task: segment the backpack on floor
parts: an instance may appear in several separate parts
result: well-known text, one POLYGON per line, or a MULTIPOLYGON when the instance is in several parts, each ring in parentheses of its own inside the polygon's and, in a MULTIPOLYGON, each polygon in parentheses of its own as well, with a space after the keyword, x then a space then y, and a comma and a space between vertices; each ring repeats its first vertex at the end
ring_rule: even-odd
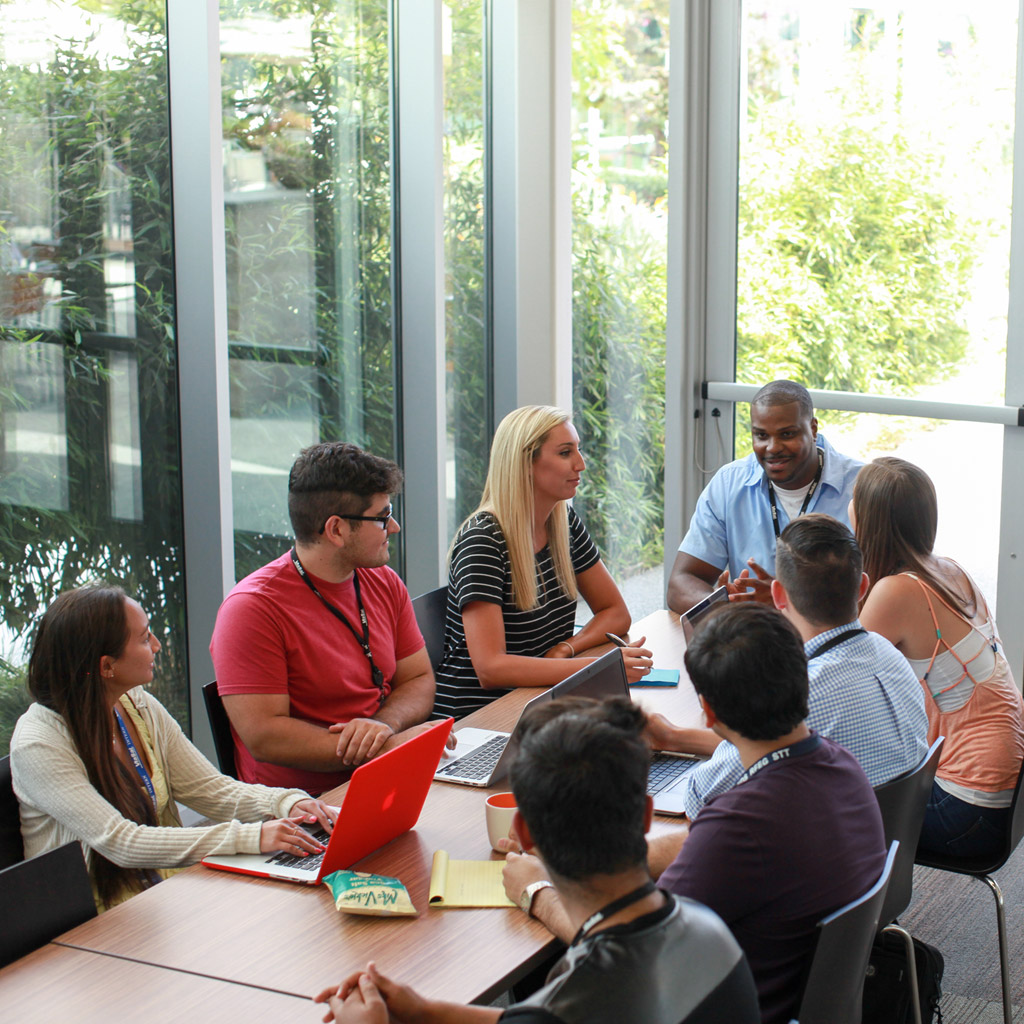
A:
MULTIPOLYGON (((897 933, 882 932, 874 941, 865 979, 862 1015, 863 1024, 908 1024, 913 1021, 912 999, 908 977, 905 939, 897 933)), ((941 984, 944 968, 944 959, 939 949, 913 937, 922 1021, 926 1024, 936 1021, 943 1024, 939 1001, 942 993, 941 984)))

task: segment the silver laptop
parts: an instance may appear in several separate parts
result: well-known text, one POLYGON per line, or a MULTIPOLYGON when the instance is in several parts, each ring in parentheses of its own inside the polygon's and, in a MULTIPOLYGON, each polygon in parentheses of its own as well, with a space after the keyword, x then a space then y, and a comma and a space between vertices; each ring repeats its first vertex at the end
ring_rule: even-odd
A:
POLYGON ((565 696, 576 696, 603 699, 607 697, 629 697, 629 692, 622 657, 617 648, 596 659, 587 666, 530 700, 524 707, 512 734, 469 727, 457 731, 456 758, 443 763, 433 777, 437 780, 481 787, 488 787, 502 780, 507 774, 516 749, 515 736, 523 717, 531 707, 565 696))
MULTIPOLYGON (((501 781, 507 774, 516 750, 515 736, 524 715, 533 705, 569 695, 602 699, 614 697, 631 698, 622 656, 616 649, 596 659, 588 666, 530 700, 524 707, 512 734, 469 727, 457 731, 457 757, 441 766, 433 778, 437 780, 481 787, 487 787, 501 781)), ((704 759, 693 755, 658 752, 653 755, 647 791, 654 798, 654 811, 669 815, 684 815, 683 795, 687 774, 704 759)))
POLYGON ((681 614, 680 620, 687 644, 693 636, 696 625, 707 615, 711 608, 720 603, 728 601, 728 592, 727 587, 723 585, 715 589, 706 597, 681 614))

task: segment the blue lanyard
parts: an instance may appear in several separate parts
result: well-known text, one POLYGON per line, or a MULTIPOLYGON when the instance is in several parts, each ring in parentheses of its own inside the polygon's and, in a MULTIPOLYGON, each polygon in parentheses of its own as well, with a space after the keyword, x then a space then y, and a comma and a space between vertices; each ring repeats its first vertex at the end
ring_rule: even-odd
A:
POLYGON ((159 812, 155 790, 150 776, 141 760, 141 759, 118 709, 115 706, 114 711, 121 735, 135 768, 143 783, 153 803, 155 812, 159 812))

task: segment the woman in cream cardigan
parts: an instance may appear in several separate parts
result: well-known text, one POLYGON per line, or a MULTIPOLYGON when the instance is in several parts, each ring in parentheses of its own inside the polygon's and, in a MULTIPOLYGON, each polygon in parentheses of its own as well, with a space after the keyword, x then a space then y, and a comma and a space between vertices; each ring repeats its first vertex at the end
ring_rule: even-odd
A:
POLYGON ((326 807, 303 792, 244 784, 219 773, 185 735, 160 702, 143 688, 153 679, 154 657, 161 647, 142 608, 117 587, 95 586, 64 592, 47 608, 37 631, 28 670, 28 685, 35 701, 17 723, 10 747, 13 786, 20 803, 25 856, 32 857, 76 839, 82 843, 99 909, 105 909, 157 883, 172 870, 196 862, 207 855, 282 850, 300 856, 323 849, 299 824, 318 820, 330 830, 326 807), (176 800, 221 823, 203 827, 182 828, 176 809, 176 800))

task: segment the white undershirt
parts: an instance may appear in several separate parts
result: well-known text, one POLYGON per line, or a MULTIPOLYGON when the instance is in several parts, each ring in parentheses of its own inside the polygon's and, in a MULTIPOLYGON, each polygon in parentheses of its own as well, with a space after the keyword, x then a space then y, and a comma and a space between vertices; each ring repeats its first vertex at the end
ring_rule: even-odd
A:
POLYGON ((797 489, 789 490, 778 487, 774 488, 777 501, 786 512, 789 520, 793 520, 799 516, 801 507, 813 481, 797 489))

